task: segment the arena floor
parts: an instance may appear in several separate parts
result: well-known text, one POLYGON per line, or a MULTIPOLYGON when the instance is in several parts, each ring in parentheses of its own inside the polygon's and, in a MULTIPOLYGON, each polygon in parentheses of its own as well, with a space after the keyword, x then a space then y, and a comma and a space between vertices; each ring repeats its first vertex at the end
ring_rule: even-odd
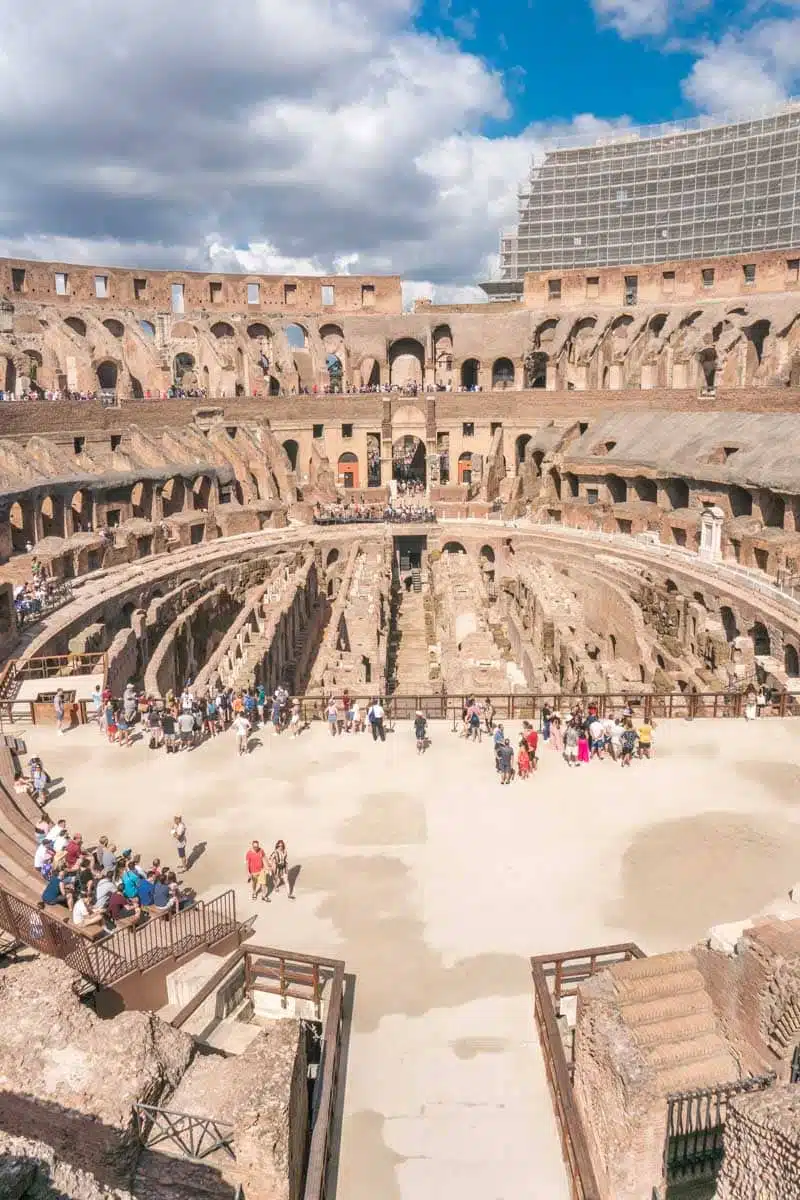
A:
POLYGON ((206 846, 190 875, 201 895, 235 886, 242 915, 257 911, 257 939, 264 944, 344 958, 356 981, 340 1160, 338 1200, 438 1200, 447 1195, 473 1200, 560 1200, 568 1194, 533 1021, 528 955, 632 939, 650 953, 690 944, 715 923, 742 918, 781 898, 800 875, 800 721, 664 723, 656 732, 656 758, 624 770, 606 761, 570 770, 545 747, 537 776, 500 788, 489 742, 466 744, 443 723, 433 724, 430 751, 417 759, 411 725, 402 722, 382 746, 364 734, 333 739, 318 725, 296 740, 257 734, 249 757, 237 760, 232 733, 175 758, 148 751, 144 740, 127 749, 108 745, 93 727, 58 736, 51 729, 31 729, 27 742, 67 790, 50 808, 91 841, 105 831, 116 843, 171 862, 170 819, 180 811, 188 824, 189 844, 206 846), (243 853, 254 836, 269 846, 281 836, 300 871, 294 905, 279 894, 270 905, 250 902, 243 853))

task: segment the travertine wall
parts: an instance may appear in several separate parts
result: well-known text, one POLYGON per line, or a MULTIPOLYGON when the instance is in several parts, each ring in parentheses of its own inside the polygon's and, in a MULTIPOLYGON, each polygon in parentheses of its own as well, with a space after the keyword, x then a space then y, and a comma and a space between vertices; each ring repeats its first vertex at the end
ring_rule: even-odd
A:
POLYGON ((716 1200, 800 1200, 800 1087, 791 1084, 737 1097, 729 1104, 724 1140, 724 1157, 717 1183, 716 1200))

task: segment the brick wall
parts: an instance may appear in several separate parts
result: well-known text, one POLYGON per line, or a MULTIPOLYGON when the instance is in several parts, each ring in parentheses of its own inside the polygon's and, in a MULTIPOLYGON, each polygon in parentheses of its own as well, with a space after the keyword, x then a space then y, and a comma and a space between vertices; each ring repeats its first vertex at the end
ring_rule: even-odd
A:
POLYGON ((800 1200, 800 1086, 789 1084, 738 1097, 729 1104, 724 1139, 724 1157, 717 1185, 717 1200, 800 1200))

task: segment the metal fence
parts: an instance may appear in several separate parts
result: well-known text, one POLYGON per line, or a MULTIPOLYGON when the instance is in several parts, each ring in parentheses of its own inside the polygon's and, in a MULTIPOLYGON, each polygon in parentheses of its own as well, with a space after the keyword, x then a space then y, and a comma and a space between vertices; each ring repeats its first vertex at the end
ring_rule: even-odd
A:
POLYGON ((189 1159, 200 1161, 223 1147, 232 1158, 236 1158, 232 1146, 233 1126, 212 1119, 199 1117, 137 1102, 134 1108, 138 1137, 142 1146, 152 1147, 162 1142, 167 1141, 189 1159))
POLYGON ((670 1095, 667 1100, 667 1123, 664 1159, 664 1179, 667 1185, 691 1180, 713 1179, 719 1170, 724 1150, 723 1143, 728 1104, 731 1098, 741 1094, 766 1089, 776 1080, 776 1074, 773 1072, 759 1076, 754 1076, 732 1083, 670 1095))

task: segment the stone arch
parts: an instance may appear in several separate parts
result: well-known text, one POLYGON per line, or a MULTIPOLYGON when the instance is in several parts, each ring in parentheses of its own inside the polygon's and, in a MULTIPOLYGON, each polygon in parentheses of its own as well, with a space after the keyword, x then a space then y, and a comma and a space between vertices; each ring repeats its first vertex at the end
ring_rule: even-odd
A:
POLYGON ((408 337, 399 339, 392 343, 389 349, 389 366, 390 384, 402 387, 411 386, 422 387, 424 383, 424 373, 425 353, 424 348, 420 341, 414 338, 408 337))
POLYGON ((32 512, 26 505, 25 509, 20 501, 16 501, 10 506, 8 518, 11 532, 12 550, 24 553, 28 542, 33 543, 35 539, 34 523, 32 517, 32 512))
POLYGON ((148 340, 154 340, 156 332, 155 327, 149 320, 143 319, 139 321, 140 330, 148 340))
POLYGON ((557 499, 561 501, 561 494, 562 484, 561 475, 557 467, 552 467, 548 474, 552 484, 554 493, 557 499))
POLYGON ((337 548, 333 548, 328 553, 326 559, 326 568, 329 568, 337 562, 340 556, 340 552, 337 548))
POLYGON ((673 510, 686 508, 689 506, 690 492, 688 483, 684 480, 676 478, 664 480, 663 486, 671 507, 673 510))
POLYGON ((460 377, 461 386, 463 390, 471 391, 477 387, 479 382, 480 362, 477 358, 468 358, 461 364, 460 377))
POLYGON ((450 541, 445 543, 442 549, 442 554, 461 554, 466 555, 467 551, 462 543, 455 541, 450 541))
POLYGON ((248 337, 254 340, 265 339, 271 338, 271 332, 267 326, 260 322, 252 322, 247 327, 247 333, 248 337))
POLYGON ((192 500, 194 510, 206 512, 208 511, 212 488, 212 481, 210 477, 206 475, 200 475, 194 481, 192 488, 192 500))
POLYGON ((752 515, 752 496, 750 492, 738 485, 730 485, 729 494, 732 515, 734 518, 744 516, 748 516, 752 515))
POLYGON ((753 644, 755 656, 771 656, 771 641, 769 633, 766 627, 762 622, 756 621, 748 632, 753 644))
POLYGON ((414 434, 409 433, 398 438, 393 442, 392 451, 393 478, 399 481, 404 481, 426 482, 426 451, 425 444, 422 438, 414 434))
POLYGON ((627 482, 621 477, 615 474, 610 474, 606 476, 606 482, 612 502, 617 503, 625 503, 627 499, 627 482))
POLYGON ((100 390, 115 391, 117 387, 119 369, 117 363, 111 360, 104 360, 97 365, 96 370, 96 375, 100 390))
POLYGON ((526 363, 529 388, 546 388, 547 384, 547 369, 549 361, 548 353, 538 350, 528 356, 526 363))
POLYGON ((720 607, 720 618, 728 644, 732 642, 739 636, 739 630, 737 621, 734 613, 731 607, 724 605, 720 607))
POLYGON ((173 361, 173 377, 175 382, 179 384, 184 375, 194 372, 195 368, 195 360, 193 356, 187 352, 179 352, 175 357, 173 361))
POLYGON ((4 382, 4 389, 7 394, 15 394, 16 390, 17 376, 16 367, 12 357, 9 356, 6 361, 5 377, 4 382))
POLYGON ((701 372, 702 377, 702 381, 705 387, 710 388, 714 388, 718 367, 718 361, 716 349, 713 347, 708 347, 700 351, 697 357, 701 372))
POLYGON ((655 481, 646 477, 638 476, 632 482, 639 501, 650 503, 657 503, 657 485, 655 481))
POLYGON ((701 310, 693 310, 683 318, 681 320, 678 327, 681 330, 687 329, 692 325, 703 315, 701 310))
POLYGON ((356 454, 348 451, 343 453, 339 456, 337 465, 338 471, 338 483, 340 487, 351 489, 356 489, 360 486, 359 473, 359 461, 356 454))
POLYGON ((629 327, 633 324, 634 319, 629 313, 624 313, 615 318, 612 322, 610 328, 611 335, 618 338, 626 339, 629 331, 629 327))
POLYGON ((492 372, 492 387, 495 389, 507 389, 514 386, 516 375, 515 368, 512 360, 507 357, 500 357, 493 363, 492 372))
POLYGON ((539 349, 544 345, 548 345, 554 340, 557 327, 559 322, 557 318, 549 318, 541 323, 535 330, 533 342, 535 349, 539 349))
POLYGON ((87 328, 86 323, 81 319, 75 316, 70 316, 65 319, 65 325, 69 327, 73 332, 82 337, 86 337, 87 328))
POLYGON ((440 324, 434 328, 432 338, 435 375, 435 380, 437 384, 445 385, 450 381, 453 364, 453 341, 452 332, 449 324, 440 324))
POLYGON ((72 532, 87 532, 91 529, 93 508, 92 496, 88 489, 80 489, 73 494, 70 504, 70 509, 72 517, 72 532))
POLYGON ((185 496, 185 485, 182 476, 174 476, 167 480, 162 489, 162 514, 165 518, 183 512, 185 496))
POLYGON ((123 338, 125 330, 122 322, 113 318, 107 318, 102 323, 106 330, 114 337, 118 339, 123 338))
POLYGON ((41 500, 40 511, 42 537, 65 537, 64 522, 65 518, 64 503, 62 496, 44 495, 41 500))
POLYGON ((761 497, 761 512, 763 524, 768 527, 782 529, 784 525, 786 504, 784 498, 770 491, 763 491, 761 497))
POLYGON ((521 434, 516 438, 515 445, 515 456, 517 468, 525 462, 526 449, 532 438, 531 434, 521 434))
POLYGON ((472 473, 472 456, 471 452, 465 451, 459 455, 457 468, 458 472, 458 484, 470 484, 472 473))
POLYGON ((132 515, 137 518, 152 520, 153 502, 153 485, 150 480, 136 481, 133 487, 131 495, 132 515))
POLYGON ((279 395, 281 390, 279 381, 276 377, 271 375, 269 381, 269 393, 271 396, 275 396, 279 395))
POLYGON ((284 330, 285 337, 290 347, 293 349, 301 350, 306 348, 308 336, 307 330, 300 324, 294 322, 287 325, 284 330))
POLYGON ((784 647, 784 666, 787 676, 794 678, 800 677, 800 662, 797 649, 791 643, 786 643, 784 647))
POLYGON ((327 352, 337 354, 341 352, 344 346, 344 334, 342 329, 338 324, 332 323, 328 323, 320 327, 319 334, 321 340, 324 348, 327 352))
POLYGON ((744 330, 750 347, 752 347, 755 358, 755 367, 761 364, 763 353, 764 343, 771 330, 771 324, 769 320, 765 319, 761 319, 754 322, 744 330))
POLYGON ((665 579, 665 587, 666 591, 670 594, 674 594, 678 593, 678 586, 676 582, 670 578, 665 579))
POLYGON ((281 444, 289 460, 290 466, 293 471, 297 469, 297 465, 299 450, 299 445, 297 441, 293 439, 288 439, 281 444))
POLYGON ((648 333, 655 337, 660 336, 663 330, 667 320, 667 314, 662 312, 653 315, 648 322, 648 333))
POLYGON ((210 328, 210 332, 216 339, 233 338, 235 335, 233 327, 230 323, 223 321, 216 321, 210 328))

